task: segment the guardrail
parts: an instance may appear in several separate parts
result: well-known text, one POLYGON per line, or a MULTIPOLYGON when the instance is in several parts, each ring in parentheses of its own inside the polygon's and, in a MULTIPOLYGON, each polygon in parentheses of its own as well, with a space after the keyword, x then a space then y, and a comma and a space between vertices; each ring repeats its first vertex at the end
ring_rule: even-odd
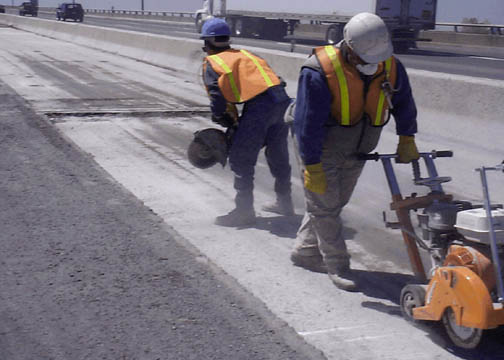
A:
POLYGON ((504 30, 504 25, 484 24, 450 23, 440 22, 442 23, 436 23, 436 26, 451 27, 453 27, 455 32, 460 32, 459 29, 460 27, 469 28, 484 28, 489 29, 489 34, 496 35, 503 35, 504 33, 503 28, 504 30))
MULTIPOLYGON (((84 13, 107 14, 112 14, 110 15, 119 14, 129 15, 146 16, 174 17, 194 18, 196 13, 192 12, 172 11, 157 11, 127 10, 105 9, 84 9, 84 13)), ((39 11, 43 11, 47 12, 56 11, 56 8, 52 7, 39 7, 39 11)), ((5 5, 6 10, 7 9, 15 10, 19 9, 19 6, 5 5)))
POLYGON ((166 17, 164 16, 175 17, 185 17, 194 18, 195 15, 194 12, 167 11, 152 11, 132 10, 100 9, 85 9, 85 13, 105 14, 109 14, 113 15, 118 14, 130 15, 149 16, 159 16, 166 17))

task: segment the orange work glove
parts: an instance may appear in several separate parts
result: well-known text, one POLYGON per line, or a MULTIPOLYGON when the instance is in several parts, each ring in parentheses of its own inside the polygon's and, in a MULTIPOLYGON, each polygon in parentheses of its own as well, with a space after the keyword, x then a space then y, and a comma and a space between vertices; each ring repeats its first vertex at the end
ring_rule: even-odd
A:
POLYGON ((409 163, 413 160, 419 159, 419 153, 416 146, 414 136, 410 136, 400 135, 399 138, 399 142, 397 148, 397 152, 398 158, 395 162, 402 163, 409 163))
POLYGON ((322 163, 316 163, 318 164, 306 165, 304 173, 304 184, 305 188, 313 192, 321 195, 325 193, 327 188, 327 183, 325 174, 322 167, 322 163))

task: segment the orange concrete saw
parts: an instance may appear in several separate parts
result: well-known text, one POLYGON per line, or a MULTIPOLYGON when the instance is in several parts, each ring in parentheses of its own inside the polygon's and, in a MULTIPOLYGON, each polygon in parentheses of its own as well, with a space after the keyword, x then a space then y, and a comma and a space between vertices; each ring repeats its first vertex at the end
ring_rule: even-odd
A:
POLYGON ((403 199, 394 171, 392 160, 398 158, 396 154, 370 154, 360 156, 364 160, 381 160, 392 195, 391 209, 396 211, 398 221, 394 223, 386 222, 387 226, 401 230, 405 241, 413 271, 420 283, 406 285, 402 290, 400 298, 401 310, 406 319, 412 321, 442 321, 449 337, 456 346, 467 349, 476 348, 480 343, 484 330, 495 328, 504 324, 504 275, 502 265, 504 261, 504 211, 501 205, 491 205, 486 175, 488 171, 504 171, 503 163, 493 167, 483 167, 476 169, 480 174, 483 191, 483 205, 476 205, 466 201, 455 201, 451 195, 445 194, 441 184, 450 181, 450 177, 439 177, 433 159, 453 156, 452 151, 433 151, 420 154, 428 173, 428 177, 422 178, 420 172, 420 164, 417 160, 412 162, 415 185, 421 185, 430 187, 430 192, 424 196, 413 195, 403 199), (431 258, 432 266, 427 279, 420 256, 418 247, 428 251, 431 258), (417 211, 418 223, 422 233, 421 237, 415 233, 410 216, 411 209, 417 211))

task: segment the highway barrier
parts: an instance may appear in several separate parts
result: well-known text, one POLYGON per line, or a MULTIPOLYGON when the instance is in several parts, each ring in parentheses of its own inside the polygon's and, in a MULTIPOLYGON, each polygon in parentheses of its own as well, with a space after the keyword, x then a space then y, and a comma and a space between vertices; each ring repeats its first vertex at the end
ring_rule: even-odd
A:
MULTIPOLYGON (((61 22, 36 18, 30 18, 4 14, 0 14, 0 23, 16 28, 60 40, 66 41, 132 58, 159 66, 193 74, 200 72, 203 56, 201 40, 187 39, 91 26, 86 24, 61 22)), ((472 118, 478 121, 484 120, 501 121, 504 113, 504 81, 494 80, 408 69, 416 101, 419 107, 454 115, 472 118)), ((251 51, 264 58, 287 81, 289 94, 295 98, 299 70, 307 56, 288 52, 248 47, 251 51)))
POLYGON ((504 36, 497 33, 492 35, 486 34, 478 34, 464 33, 448 31, 424 31, 419 37, 429 39, 434 43, 438 43, 458 45, 472 45, 494 47, 504 47, 504 36))

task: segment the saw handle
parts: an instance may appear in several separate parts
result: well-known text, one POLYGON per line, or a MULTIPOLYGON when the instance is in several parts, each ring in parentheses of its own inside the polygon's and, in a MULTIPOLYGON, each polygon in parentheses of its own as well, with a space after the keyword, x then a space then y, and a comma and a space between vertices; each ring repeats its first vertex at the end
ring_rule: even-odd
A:
MULTIPOLYGON (((358 154, 358 159, 365 161, 372 160, 377 161, 385 158, 394 159, 398 158, 398 154, 381 154, 377 152, 371 154, 358 154)), ((439 151, 435 150, 430 151, 432 152, 423 152, 419 153, 420 157, 429 157, 433 158, 442 157, 453 157, 453 151, 449 150, 443 150, 439 151)))
POLYGON ((431 153, 433 153, 433 158, 438 157, 453 157, 453 151, 449 150, 435 151, 435 150, 431 153))

